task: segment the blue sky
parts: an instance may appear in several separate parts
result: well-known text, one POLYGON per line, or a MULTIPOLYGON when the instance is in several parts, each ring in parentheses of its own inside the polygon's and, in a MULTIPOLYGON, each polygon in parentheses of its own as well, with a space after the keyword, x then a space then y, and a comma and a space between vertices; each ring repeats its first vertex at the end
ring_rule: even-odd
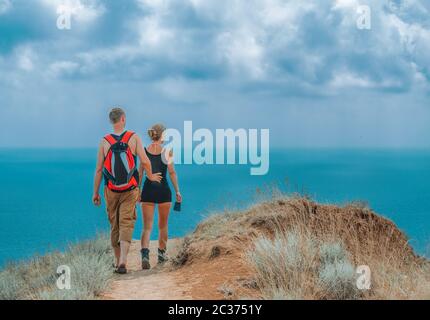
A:
POLYGON ((0 0, 0 105, 3 122, 0 128, 0 147, 24 147, 95 146, 110 126, 105 116, 110 106, 121 105, 127 110, 129 128, 143 134, 153 122, 164 122, 167 126, 181 128, 184 120, 192 120, 196 128, 270 128, 272 146, 310 147, 430 147, 430 3, 425 0, 384 0, 375 1, 353 0, 241 0, 105 0, 0 0), (71 30, 59 30, 56 25, 58 5, 67 5, 73 11, 71 30), (371 30, 359 30, 356 25, 358 6, 367 4, 371 7, 371 30))

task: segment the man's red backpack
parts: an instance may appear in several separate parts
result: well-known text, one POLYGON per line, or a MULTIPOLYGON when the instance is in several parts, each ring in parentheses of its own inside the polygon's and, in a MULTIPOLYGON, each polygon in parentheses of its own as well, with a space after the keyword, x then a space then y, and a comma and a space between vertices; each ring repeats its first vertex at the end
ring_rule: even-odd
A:
POLYGON ((107 186, 110 190, 119 192, 133 189, 137 187, 139 178, 136 163, 136 159, 131 150, 128 144, 131 138, 135 133, 131 131, 126 131, 119 137, 112 134, 105 136, 105 140, 110 144, 110 148, 105 158, 103 171, 107 184, 107 186))

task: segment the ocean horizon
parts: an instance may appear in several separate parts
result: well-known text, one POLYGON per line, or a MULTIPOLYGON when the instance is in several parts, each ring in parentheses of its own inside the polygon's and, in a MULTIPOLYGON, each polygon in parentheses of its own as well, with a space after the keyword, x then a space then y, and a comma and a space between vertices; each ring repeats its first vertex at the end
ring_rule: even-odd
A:
MULTIPOLYGON (((427 254, 430 237, 430 149, 308 149, 279 148, 270 150, 270 169, 268 174, 263 176, 250 176, 250 165, 177 165, 176 168, 184 201, 181 213, 172 212, 169 223, 169 237, 181 237, 192 231, 200 221, 212 213, 245 208, 262 199, 269 196, 269 190, 274 187, 288 193, 305 193, 318 202, 340 204, 355 201, 365 201, 371 209, 394 222, 411 239, 410 243, 419 254, 427 254)), ((94 207, 91 201, 96 149, 87 149, 26 148, 20 149, 4 148, 0 150, 0 166, 4 178, 0 188, 2 196, 0 203, 0 266, 16 261, 23 260, 55 250, 62 250, 69 244, 92 238, 98 232, 107 232, 109 228, 104 205, 99 208, 94 207)), ((139 239, 142 226, 142 218, 140 208, 133 238, 139 239)), ((155 227, 151 238, 156 239, 158 235, 155 227)))

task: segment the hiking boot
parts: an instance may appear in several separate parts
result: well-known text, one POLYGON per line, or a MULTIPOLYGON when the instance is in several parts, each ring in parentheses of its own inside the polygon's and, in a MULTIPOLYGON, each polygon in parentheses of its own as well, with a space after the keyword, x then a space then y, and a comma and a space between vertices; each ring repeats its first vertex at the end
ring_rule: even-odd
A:
POLYGON ((145 248, 141 249, 141 260, 142 268, 143 270, 147 270, 150 269, 151 265, 150 267, 149 255, 150 251, 148 248, 145 248))
POLYGON ((119 265, 117 269, 116 268, 115 273, 120 274, 126 274, 127 272, 126 265, 124 264, 120 264, 122 265, 119 265))
POLYGON ((167 260, 168 262, 168 257, 166 251, 166 249, 158 249, 158 264, 162 264, 166 262, 167 260))

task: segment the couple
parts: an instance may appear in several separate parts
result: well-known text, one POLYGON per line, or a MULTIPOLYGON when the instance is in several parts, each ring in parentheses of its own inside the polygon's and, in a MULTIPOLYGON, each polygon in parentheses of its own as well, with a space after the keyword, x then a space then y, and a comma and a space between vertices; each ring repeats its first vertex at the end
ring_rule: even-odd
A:
POLYGON ((182 197, 179 190, 177 178, 173 162, 173 152, 163 149, 163 134, 165 127, 159 124, 153 126, 147 133, 153 142, 146 148, 144 148, 140 137, 132 131, 125 130, 126 122, 125 112, 120 108, 113 108, 108 115, 113 128, 113 133, 105 136, 102 140, 99 147, 94 183, 94 189, 92 201, 97 206, 101 206, 101 199, 99 191, 103 176, 105 181, 104 194, 108 216, 111 227, 111 242, 115 256, 115 272, 121 274, 127 274, 127 257, 137 216, 136 211, 136 204, 141 201, 143 216, 144 228, 141 239, 142 269, 150 269, 149 256, 149 249, 150 235, 153 223, 155 206, 158 205, 159 221, 159 238, 158 263, 164 263, 167 259, 166 251, 168 236, 168 218, 172 200, 171 192, 166 175, 168 171, 176 193, 176 203, 182 203, 182 197), (147 175, 142 188, 143 174, 147 175), (141 164, 137 168, 137 157, 141 164))

